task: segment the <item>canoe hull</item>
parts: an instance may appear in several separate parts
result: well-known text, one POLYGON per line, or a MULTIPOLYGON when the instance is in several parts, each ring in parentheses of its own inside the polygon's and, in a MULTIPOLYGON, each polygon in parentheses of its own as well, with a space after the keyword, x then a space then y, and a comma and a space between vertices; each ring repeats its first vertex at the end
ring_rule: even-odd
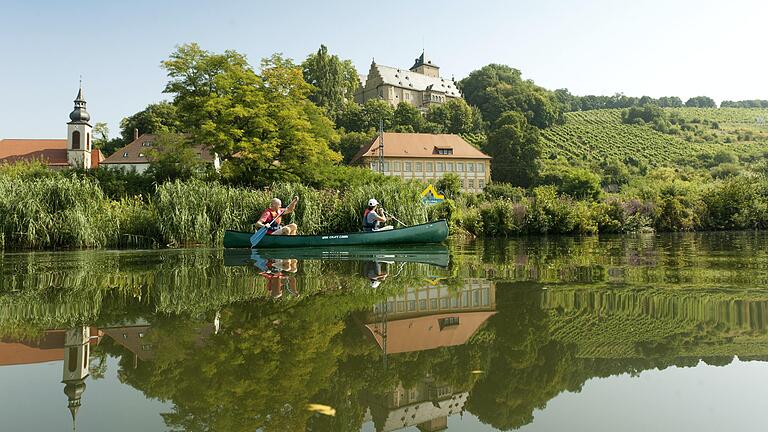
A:
MULTIPOLYGON (((360 232, 324 235, 311 236, 307 235, 291 236, 265 236, 258 245, 258 249, 269 248, 288 248, 311 247, 338 246, 419 244, 440 243, 448 237, 448 226, 445 220, 439 220, 418 225, 385 231, 369 232, 360 232)), ((224 235, 224 248, 250 248, 250 238, 253 233, 227 230, 224 235)))

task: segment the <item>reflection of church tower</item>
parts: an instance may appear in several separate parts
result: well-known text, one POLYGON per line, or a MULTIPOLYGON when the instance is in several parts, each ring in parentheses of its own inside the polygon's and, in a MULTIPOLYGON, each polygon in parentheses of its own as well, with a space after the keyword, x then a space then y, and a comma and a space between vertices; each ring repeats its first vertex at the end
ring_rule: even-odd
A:
POLYGON ((69 165, 74 168, 81 169, 87 169, 91 168, 91 132, 92 128, 89 122, 90 116, 86 109, 86 102, 83 97, 82 86, 81 86, 74 102, 74 108, 69 116, 71 121, 68 124, 68 137, 67 154, 69 165))
POLYGON ((62 383, 65 384, 64 392, 68 398, 68 409, 70 410, 74 426, 77 412, 81 404, 81 398, 86 387, 84 380, 89 376, 89 350, 90 328, 86 326, 83 326, 67 330, 65 336, 63 378, 62 383))

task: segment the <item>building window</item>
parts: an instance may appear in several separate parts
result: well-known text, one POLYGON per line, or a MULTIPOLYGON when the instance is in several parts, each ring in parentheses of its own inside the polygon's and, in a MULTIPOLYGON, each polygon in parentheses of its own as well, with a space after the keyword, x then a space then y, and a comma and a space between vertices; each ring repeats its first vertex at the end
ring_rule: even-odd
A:
POLYGON ((454 327, 459 325, 460 323, 459 317, 445 317, 447 318, 442 318, 438 319, 438 323, 441 330, 447 327, 454 327))
POLYGON ((474 179, 469 179, 468 181, 468 185, 469 189, 474 189, 475 185, 474 179))
POLYGON ((87 133, 86 138, 87 136, 86 143, 86 150, 90 151, 90 144, 91 146, 90 139, 90 133, 87 133))
POLYGON ((73 131, 72 136, 72 149, 80 149, 81 145, 80 144, 80 132, 78 131, 73 131))
POLYGON ((399 162, 395 162, 393 163, 394 167, 394 171, 399 172, 401 169, 401 163, 399 162))
POLYGON ((436 153, 440 155, 452 155, 453 153, 453 149, 451 148, 436 148, 436 153))
POLYGON ((449 172, 453 172, 454 170, 454 164, 452 162, 448 162, 446 165, 446 171, 449 172))
POLYGON ((475 167, 474 163, 468 163, 467 166, 467 171, 470 172, 474 172, 474 167, 475 167))
POLYGON ((437 164, 436 162, 436 170, 437 172, 441 172, 444 171, 444 164, 442 162, 438 162, 437 164))
POLYGON ((463 172, 464 170, 464 163, 457 163, 456 166, 456 171, 459 172, 463 172))
POLYGON ((485 164, 483 163, 479 163, 477 164, 478 172, 484 172, 485 170, 485 164))
MULTIPOLYGON (((371 170, 372 170, 376 171, 377 169, 377 163, 375 162, 371 162, 370 166, 371 170)), ((125 155, 127 156, 127 151, 125 155)))
POLYGON ((128 157, 128 152, 127 151, 123 153, 123 157, 128 157))
POLYGON ((432 172, 433 170, 433 163, 431 162, 427 162, 426 165, 426 171, 428 172, 432 172))
POLYGON ((485 185, 484 180, 479 180, 478 183, 478 188, 483 189, 485 185))
POLYGON ((404 171, 406 172, 410 172, 412 171, 412 167, 411 162, 405 162, 404 165, 404 171))
POLYGON ((384 167, 383 170, 384 172, 388 172, 389 170, 389 162, 384 162, 383 167, 384 167))
POLYGON ((423 171, 422 167, 422 163, 420 162, 416 162, 415 165, 415 171, 417 172, 421 172, 423 171))

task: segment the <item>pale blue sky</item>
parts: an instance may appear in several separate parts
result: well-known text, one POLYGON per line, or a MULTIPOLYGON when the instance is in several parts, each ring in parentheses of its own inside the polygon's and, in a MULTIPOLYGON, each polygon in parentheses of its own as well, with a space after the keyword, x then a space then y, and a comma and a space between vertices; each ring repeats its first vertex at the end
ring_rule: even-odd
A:
POLYGON ((424 46, 444 76, 464 77, 471 71, 491 62, 504 63, 522 70, 525 76, 550 89, 566 87, 576 94, 678 95, 682 98, 703 94, 717 99, 768 99, 768 35, 765 29, 768 2, 747 0, 721 2, 685 0, 619 1, 460 1, 348 0, 331 2, 231 0, 218 1, 168 0, 119 2, 86 0, 70 1, 31 1, 3 0, 0 10, 0 138, 63 138, 80 73, 93 122, 106 121, 116 136, 120 119, 164 98, 165 75, 158 65, 178 44, 195 41, 213 52, 231 48, 246 54, 253 64, 276 51, 300 61, 323 42, 333 52, 353 61, 361 73, 366 73, 372 56, 381 64, 408 68, 424 46))

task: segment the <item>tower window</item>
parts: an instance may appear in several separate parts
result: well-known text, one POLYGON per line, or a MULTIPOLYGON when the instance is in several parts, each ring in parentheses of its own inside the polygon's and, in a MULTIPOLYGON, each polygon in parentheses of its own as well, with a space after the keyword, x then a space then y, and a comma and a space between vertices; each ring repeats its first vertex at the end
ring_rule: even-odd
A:
POLYGON ((89 151, 90 151, 90 145, 91 147, 90 138, 90 133, 87 133, 86 146, 86 150, 89 151))
POLYGON ((71 145, 72 149, 79 149, 81 148, 80 143, 80 132, 78 131, 73 131, 72 136, 72 141, 71 145))

